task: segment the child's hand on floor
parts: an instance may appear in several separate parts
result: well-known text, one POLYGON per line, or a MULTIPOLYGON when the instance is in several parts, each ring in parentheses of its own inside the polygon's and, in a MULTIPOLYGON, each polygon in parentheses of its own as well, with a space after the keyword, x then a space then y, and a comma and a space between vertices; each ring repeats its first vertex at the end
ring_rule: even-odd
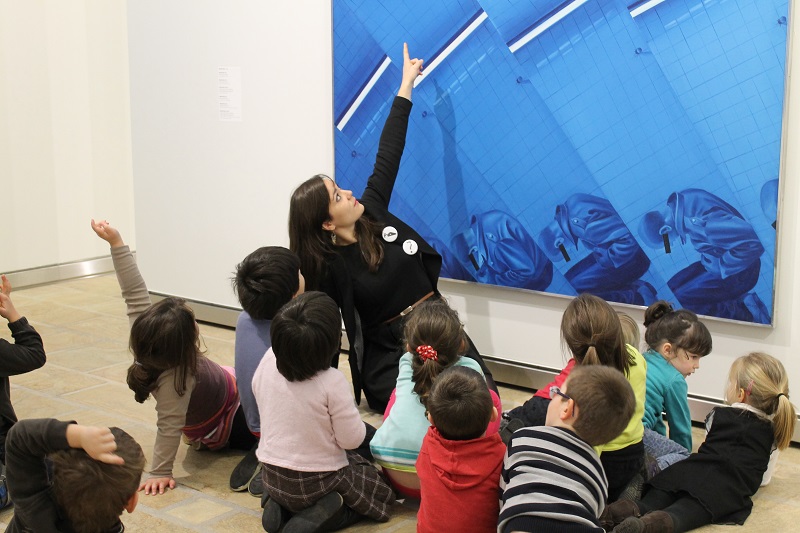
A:
POLYGON ((154 477, 150 478, 140 485, 139 490, 140 491, 144 490, 145 495, 156 495, 163 494, 167 488, 174 489, 176 485, 175 479, 171 477, 154 477))
POLYGON ((94 219, 91 220, 91 227, 100 238, 108 242, 112 248, 124 246, 123 240, 118 230, 109 225, 108 220, 102 220, 96 223, 94 219))

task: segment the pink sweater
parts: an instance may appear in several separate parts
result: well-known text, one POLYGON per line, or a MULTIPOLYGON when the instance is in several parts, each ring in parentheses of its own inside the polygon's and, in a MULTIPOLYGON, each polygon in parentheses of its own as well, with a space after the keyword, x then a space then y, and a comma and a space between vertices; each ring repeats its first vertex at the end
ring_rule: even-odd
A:
POLYGON ((365 437, 365 426, 355 405, 350 385, 340 371, 332 368, 319 372, 310 379, 299 382, 289 382, 277 371, 275 355, 270 347, 264 356, 253 377, 252 388, 258 407, 261 424, 261 435, 256 455, 261 462, 297 471, 316 472, 336 471, 348 465, 345 450, 357 448, 365 437))

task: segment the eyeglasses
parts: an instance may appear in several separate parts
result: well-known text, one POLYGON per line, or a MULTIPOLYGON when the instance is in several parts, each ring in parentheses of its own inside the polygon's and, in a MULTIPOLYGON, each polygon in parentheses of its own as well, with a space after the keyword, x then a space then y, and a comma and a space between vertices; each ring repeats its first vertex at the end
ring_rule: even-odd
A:
POLYGON ((565 399, 567 400, 571 400, 572 398, 566 394, 562 392, 558 386, 553 385, 549 389, 549 396, 551 400, 554 399, 556 395, 560 396, 565 399))
MULTIPOLYGON (((554 385, 549 388, 549 396, 552 401, 556 396, 560 396, 568 401, 573 399, 571 397, 561 391, 559 387, 554 385)), ((574 412, 575 404, 573 400, 570 416, 574 416, 574 412)))

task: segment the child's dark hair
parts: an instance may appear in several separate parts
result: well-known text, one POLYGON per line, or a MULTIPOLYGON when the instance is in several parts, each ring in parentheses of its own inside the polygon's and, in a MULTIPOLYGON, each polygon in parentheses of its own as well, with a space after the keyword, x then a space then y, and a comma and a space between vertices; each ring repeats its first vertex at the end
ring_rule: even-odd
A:
POLYGON ((273 318, 270 330, 273 350, 278 371, 289 381, 303 381, 313 377, 317 372, 330 368, 333 357, 340 347, 341 333, 341 318, 337 304, 326 293, 311 291, 298 296, 282 307, 273 318))
POLYGON ((424 405, 433 382, 441 371, 455 363, 466 346, 466 337, 457 312, 450 307, 444 299, 433 299, 421 303, 408 318, 404 328, 405 343, 412 356, 412 379, 414 383, 414 391, 424 405))
POLYGON ((593 447, 609 442, 621 434, 630 421, 636 406, 636 399, 630 383, 619 370, 606 366, 576 366, 570 373, 565 385, 566 393, 576 404, 578 412, 573 428, 578 435, 593 447))
POLYGON ((73 529, 79 533, 100 533, 108 530, 115 525, 132 496, 137 492, 145 463, 145 458, 141 447, 129 434, 118 428, 110 428, 115 438, 117 447, 114 453, 124 459, 124 464, 118 465, 107 464, 93 459, 82 449, 76 448, 54 452, 50 456, 53 466, 53 490, 58 506, 66 515, 73 529))
POLYGON ((242 307, 253 319, 260 320, 272 319, 276 312, 299 291, 299 281, 300 261, 295 253, 283 247, 271 246, 259 248, 246 256, 244 260, 237 265, 233 285, 242 307))
POLYGON ((427 400, 427 409, 431 416, 434 425, 444 438, 450 440, 467 440, 479 438, 484 435, 492 416, 493 403, 485 379, 476 371, 467 367, 455 366, 443 370, 434 382, 427 400))
POLYGON ((729 373, 729 390, 726 395, 730 398, 731 394, 740 391, 744 391, 746 402, 768 415, 771 419, 775 436, 775 444, 778 449, 785 449, 790 443, 793 435, 797 417, 795 409, 789 398, 788 377, 782 363, 774 357, 765 353, 755 352, 734 360, 729 373))
POLYGON ((193 311, 188 307, 183 299, 170 297, 153 305, 143 312, 134 322, 131 328, 129 346, 134 356, 134 363, 128 368, 127 381, 129 387, 135 394, 136 402, 143 403, 154 389, 158 378, 164 371, 175 368, 174 385, 176 392, 181 396, 186 392, 188 376, 195 375, 198 357, 202 354, 199 345, 199 335, 193 311))
POLYGON ((698 318, 696 314, 687 309, 674 310, 669 302, 661 300, 650 305, 645 312, 644 326, 646 327, 645 336, 645 341, 652 350, 658 351, 663 344, 668 342, 677 348, 681 348, 690 353, 702 357, 709 354, 712 349, 712 340, 711 335, 707 328, 698 318))
POLYGON ((562 317, 561 328, 562 339, 579 365, 601 365, 610 366, 619 370, 627 375, 629 367, 635 363, 633 356, 628 353, 617 313, 602 299, 591 294, 583 293, 571 301, 562 317))

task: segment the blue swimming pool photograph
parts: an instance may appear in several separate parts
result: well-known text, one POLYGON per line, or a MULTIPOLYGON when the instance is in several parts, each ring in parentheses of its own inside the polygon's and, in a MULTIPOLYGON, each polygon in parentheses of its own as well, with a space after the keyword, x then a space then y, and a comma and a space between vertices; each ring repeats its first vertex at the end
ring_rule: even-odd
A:
POLYGON ((360 196, 373 170, 381 132, 400 83, 405 42, 412 57, 424 59, 423 75, 416 80, 404 152, 389 209, 416 229, 442 256, 442 277, 567 296, 588 292, 615 303, 645 306, 662 299, 704 316, 764 325, 773 324, 776 241, 786 69, 789 0, 398 0, 333 0, 335 180, 360 196))

